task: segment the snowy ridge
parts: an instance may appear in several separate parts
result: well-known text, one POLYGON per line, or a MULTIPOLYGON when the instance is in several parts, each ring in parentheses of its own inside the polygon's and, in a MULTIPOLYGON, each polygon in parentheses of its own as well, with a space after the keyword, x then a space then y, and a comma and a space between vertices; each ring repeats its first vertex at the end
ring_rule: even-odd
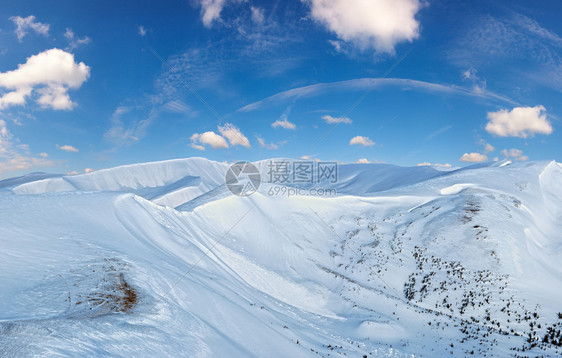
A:
POLYGON ((128 165, 96 171, 91 173, 36 181, 20 185, 11 190, 15 193, 21 195, 38 194, 52 192, 87 191, 95 191, 128 192, 137 194, 149 199, 156 199, 155 202, 173 207, 180 205, 224 183, 224 176, 228 167, 226 164, 210 161, 204 158, 189 158, 157 162, 128 165))
MULTIPOLYGON (((27 355, 163 355, 250 357, 274 356, 315 357, 339 356, 438 357, 463 356, 560 356, 562 277, 562 220, 562 168, 557 162, 541 162, 480 165, 450 172, 376 165, 342 165, 337 197, 268 196, 266 185, 250 197, 233 197, 222 184, 227 166, 209 161, 188 159, 177 162, 190 168, 178 169, 175 163, 150 163, 145 167, 120 169, 119 175, 109 170, 93 176, 74 177, 72 193, 17 195, 9 191, 0 192, 2 250, 0 259, 0 356, 27 355), (177 210, 156 201, 190 188, 199 188, 201 194, 182 203, 177 210), (172 169, 161 175, 158 165, 172 169)), ((56 179, 17 186, 13 192, 36 193, 57 185, 56 179)))

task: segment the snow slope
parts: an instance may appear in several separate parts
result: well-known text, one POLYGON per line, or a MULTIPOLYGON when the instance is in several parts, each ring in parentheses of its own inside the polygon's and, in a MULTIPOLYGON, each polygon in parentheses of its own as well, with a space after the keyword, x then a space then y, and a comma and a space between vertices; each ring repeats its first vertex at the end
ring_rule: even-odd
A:
POLYGON ((73 177, 51 178, 16 185, 0 192, 0 356, 63 355, 88 356, 291 357, 342 356, 436 357, 445 356, 561 356, 557 333, 562 327, 562 270, 559 265, 562 260, 562 167, 557 162, 541 162, 481 165, 443 173, 428 167, 404 168, 387 165, 341 165, 336 197, 268 195, 271 184, 264 183, 256 194, 246 197, 231 196, 223 184, 227 165, 196 158, 172 161, 125 166, 73 177))

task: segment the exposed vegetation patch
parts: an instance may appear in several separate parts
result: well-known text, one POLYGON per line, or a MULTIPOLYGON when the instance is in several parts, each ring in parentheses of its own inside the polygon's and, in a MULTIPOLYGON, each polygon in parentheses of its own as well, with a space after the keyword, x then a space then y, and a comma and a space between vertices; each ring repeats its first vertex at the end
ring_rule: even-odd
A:
MULTIPOLYGON (((125 273, 127 269, 127 265, 118 259, 106 259, 101 263, 90 263, 87 267, 87 272, 69 278, 69 292, 66 300, 69 304, 69 312, 71 318, 80 318, 84 316, 96 316, 114 313, 129 313, 138 304, 139 298, 138 292, 129 282, 126 278, 125 273)), ((78 274, 78 270, 73 273, 78 274)))

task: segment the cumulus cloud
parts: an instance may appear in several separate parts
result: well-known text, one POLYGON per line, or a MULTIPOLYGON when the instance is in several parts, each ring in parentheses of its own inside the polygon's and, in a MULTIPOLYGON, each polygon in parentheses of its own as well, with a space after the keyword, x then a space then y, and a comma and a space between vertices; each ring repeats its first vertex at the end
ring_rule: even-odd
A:
POLYGON ((358 160, 357 163, 362 164, 369 164, 370 162, 369 160, 365 158, 362 158, 358 160))
POLYGON ((552 133, 553 129, 546 117, 546 110, 544 106, 540 105, 533 107, 515 107, 510 111, 506 109, 502 109, 496 112, 488 112, 487 117, 489 121, 485 129, 490 133, 502 137, 517 137, 526 138, 537 133, 548 135, 552 133))
POLYGON ((370 139, 368 137, 362 136, 356 136, 351 139, 349 144, 352 145, 356 145, 371 146, 375 145, 375 142, 374 142, 370 139))
POLYGON ((414 17, 422 7, 422 3, 418 0, 301 0, 310 6, 311 17, 336 35, 340 39, 356 46, 362 50, 371 48, 379 52, 394 54, 396 44, 405 41, 411 42, 419 37, 419 22, 414 17))
POLYGON ((523 151, 518 149, 504 149, 502 152, 505 158, 511 158, 515 160, 516 161, 525 161, 529 159, 527 155, 523 155, 523 151))
POLYGON ((484 162, 488 161, 488 157, 486 155, 478 153, 472 152, 474 153, 465 153, 460 159, 460 161, 465 162, 484 162))
POLYGON ((84 170, 85 173, 90 173, 95 171, 96 170, 89 168, 87 168, 85 169, 84 170))
POLYGON ((68 28, 67 28, 64 34, 64 37, 68 40, 69 44, 65 50, 70 51, 81 45, 85 45, 89 43, 90 43, 90 38, 86 36, 82 37, 83 38, 76 37, 72 29, 68 28))
POLYGON ((329 115, 326 115, 321 118, 327 123, 330 124, 340 124, 338 123, 351 124, 352 122, 352 120, 350 118, 342 116, 343 117, 333 117, 329 115))
POLYGON ((239 129, 230 123, 227 123, 223 126, 218 126, 219 135, 213 131, 209 131, 201 134, 196 133, 191 136, 191 147, 200 150, 205 150, 205 145, 209 145, 214 149, 225 148, 229 147, 228 141, 233 146, 239 145, 248 148, 252 147, 251 146, 248 139, 242 133, 239 129))
POLYGON ((89 78, 90 68, 82 62, 76 63, 73 55, 57 48, 42 52, 27 59, 26 63, 18 65, 16 70, 0 73, 0 87, 8 90, 0 98, 0 110, 15 105, 24 105, 27 97, 31 95, 32 91, 37 88, 38 97, 37 102, 43 107, 49 107, 56 110, 68 110, 73 108, 74 104, 68 94, 68 89, 77 89, 89 78))
POLYGON ((64 151, 71 152, 78 152, 80 151, 76 148, 70 145, 66 145, 60 146, 57 145, 57 148, 64 151))
POLYGON ((240 130, 231 123, 227 123, 223 126, 219 126, 218 129, 222 136, 226 137, 232 146, 239 145, 247 148, 251 147, 250 143, 246 136, 244 136, 240 130))
POLYGON ((29 29, 33 30, 36 33, 44 36, 48 36, 49 26, 50 25, 35 21, 35 15, 31 15, 24 18, 20 16, 14 16, 9 18, 16 26, 15 33, 20 43, 26 35, 29 29))
POLYGON ((224 148, 228 148, 228 143, 224 138, 213 131, 209 131, 201 134, 196 133, 191 136, 192 146, 193 148, 201 150, 205 150, 205 147, 200 144, 205 144, 210 145, 213 149, 224 148))

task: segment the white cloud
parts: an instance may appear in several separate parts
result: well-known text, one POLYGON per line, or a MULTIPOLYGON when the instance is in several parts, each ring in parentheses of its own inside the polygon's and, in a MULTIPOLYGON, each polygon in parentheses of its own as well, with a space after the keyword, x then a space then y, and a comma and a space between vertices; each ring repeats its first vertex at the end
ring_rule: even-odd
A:
POLYGON ((438 163, 433 164, 429 162, 424 162, 422 163, 418 163, 417 166, 431 166, 443 168, 451 168, 452 166, 451 164, 447 163, 442 164, 438 163))
POLYGON ((141 24, 138 28, 138 34, 143 37, 147 34, 147 29, 142 25, 141 24))
POLYGON ((191 136, 192 147, 197 149, 204 150, 204 147, 198 143, 210 145, 213 149, 224 148, 228 148, 228 144, 226 140, 221 136, 212 131, 208 131, 201 134, 196 133, 191 136))
POLYGON ((84 169, 85 174, 86 173, 90 173, 95 171, 96 170, 91 168, 88 168, 84 169))
POLYGON ((39 53, 28 58, 25 64, 20 64, 16 70, 0 73, 0 87, 10 90, 0 97, 0 110, 13 105, 24 105, 27 97, 31 94, 35 87, 41 87, 36 91, 39 95, 37 102, 43 107, 49 107, 56 110, 68 110, 73 108, 74 104, 67 93, 69 89, 77 89, 87 80, 90 74, 90 68, 82 62, 76 63, 73 55, 57 48, 39 53))
POLYGON ((525 154, 524 156, 522 151, 518 149, 504 149, 502 152, 505 158, 512 158, 517 161, 525 161, 529 159, 525 154))
POLYGON ((280 119, 272 123, 271 125, 273 128, 277 128, 280 127, 285 129, 294 130, 296 129, 296 125, 293 123, 289 122, 287 118, 283 118, 282 120, 280 119))
POLYGON ((250 7, 251 11, 251 15, 252 21, 258 24, 263 24, 265 19, 264 14, 264 10, 261 8, 252 6, 250 7))
POLYGON ((515 107, 510 111, 506 109, 502 109, 496 112, 488 112, 487 117, 490 120, 486 126, 486 130, 490 133, 502 137, 517 137, 526 138, 537 133, 548 135, 552 133, 553 129, 546 117, 546 111, 544 106, 540 105, 533 107, 515 107))
POLYGON ((474 93, 485 94, 486 90, 486 84, 487 86, 486 80, 480 79, 477 75, 477 71, 475 68, 471 67, 469 69, 465 71, 462 75, 463 79, 472 82, 473 86, 472 88, 474 93))
POLYGON ((277 144, 273 143, 267 143, 262 137, 258 136, 256 136, 256 138, 261 148, 263 148, 271 150, 276 150, 280 147, 277 144))
POLYGON ((70 171, 72 172, 67 172, 66 175, 76 175, 80 174, 76 171, 70 171))
POLYGON ((44 152, 40 153, 39 152, 39 156, 44 157, 42 158, 46 158, 49 157, 48 153, 44 152))
POLYGON ((280 119, 272 123, 271 125, 274 129, 280 127, 286 129, 293 130, 297 129, 295 124, 288 121, 288 117, 290 113, 292 107, 290 106, 285 109, 285 110, 283 114, 281 115, 280 119))
POLYGON ((371 162, 369 160, 365 158, 362 158, 358 160, 357 163, 362 164, 367 164, 371 162))
POLYGON ((44 24, 40 22, 35 22, 35 15, 31 15, 25 18, 18 16, 9 17, 11 21, 13 21, 16 26, 15 33, 20 43, 26 35, 28 30, 30 29, 39 34, 44 36, 48 36, 49 26, 48 24, 44 24))
POLYGON ((71 51, 77 47, 81 45, 84 45, 90 43, 90 38, 86 36, 82 37, 83 38, 76 37, 72 29, 68 28, 67 28, 64 34, 65 38, 68 40, 69 44, 66 49, 67 51, 71 51))
POLYGON ((57 148, 64 151, 71 152, 78 152, 80 151, 76 148, 70 145, 66 145, 60 146, 57 145, 57 148))
POLYGON ((200 1, 202 21, 205 27, 211 27, 214 21, 220 18, 220 14, 227 0, 198 0, 200 1))
MULTIPOLYGON (((205 151, 205 147, 202 145, 197 144, 193 142, 191 144, 192 149, 193 148, 201 151, 205 151)), ((194 140, 194 139, 193 135, 191 139, 194 140)))
POLYGON ((310 156, 306 155, 304 155, 299 158, 305 160, 310 160, 316 162, 320 162, 322 161, 318 158, 314 158, 310 156))
POLYGON ((30 152, 29 146, 24 144, 14 145, 14 140, 17 144, 18 140, 13 138, 7 127, 5 120, 0 120, 0 175, 4 172, 27 170, 34 167, 49 166, 54 165, 53 161, 45 159, 44 153, 40 154, 40 158, 34 157, 30 152))
POLYGON ((338 123, 351 124, 352 122, 352 120, 350 118, 346 117, 333 117, 329 115, 326 115, 321 118, 323 119, 329 124, 340 124, 338 123))
POLYGON ((230 123, 227 123, 223 126, 219 126, 218 129, 222 136, 213 131, 209 131, 201 134, 196 133, 191 136, 191 147, 200 150, 205 150, 205 145, 209 145, 214 149, 225 148, 229 147, 228 141, 233 146, 240 145, 250 149, 251 146, 247 138, 243 135, 239 129, 230 123), (225 140, 225 136, 229 141, 225 140))
POLYGON ((394 53, 396 44, 405 41, 411 42, 419 37, 419 23, 414 17, 423 5, 419 0, 301 0, 310 6, 312 18, 323 25, 336 34, 339 39, 353 44, 363 50, 372 48, 379 52, 394 53))
POLYGON ((372 146, 376 144, 372 141, 372 140, 367 137, 361 136, 356 136, 351 139, 349 144, 351 145, 355 145, 372 146))
POLYGON ((483 139, 480 139, 479 144, 484 147, 484 154, 487 154, 492 152, 495 151, 495 147, 488 143, 483 139))
POLYGON ((471 67, 465 71, 464 71, 462 75, 463 79, 470 80, 472 80, 477 79, 476 72, 477 72, 476 69, 475 69, 471 67))
POLYGON ((486 155, 478 153, 473 153, 465 153, 459 160, 463 162, 484 162, 488 161, 488 157, 486 155))
POLYGON ((218 129, 222 136, 227 138, 232 146, 239 145, 247 148, 251 148, 250 143, 246 136, 243 135, 239 128, 235 127, 232 123, 227 123, 223 126, 219 126, 218 129))

